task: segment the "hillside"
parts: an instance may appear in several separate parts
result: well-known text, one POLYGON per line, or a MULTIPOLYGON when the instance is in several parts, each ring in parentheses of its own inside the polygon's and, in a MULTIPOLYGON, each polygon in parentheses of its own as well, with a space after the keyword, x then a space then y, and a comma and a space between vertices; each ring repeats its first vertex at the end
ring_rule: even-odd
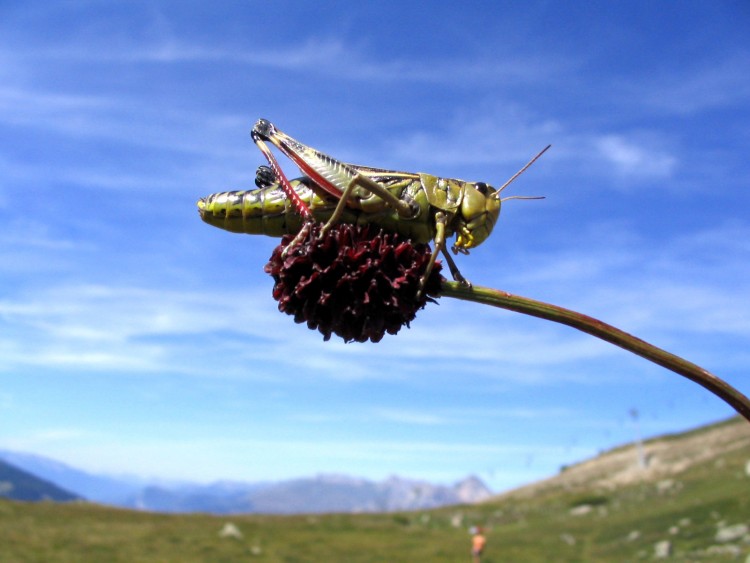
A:
POLYGON ((723 422, 679 434, 662 436, 644 442, 642 451, 634 444, 613 449, 594 458, 563 468, 561 473, 551 478, 524 486, 492 498, 488 502, 529 498, 562 490, 572 492, 585 490, 610 491, 629 485, 648 482, 661 482, 662 488, 673 477, 697 465, 738 452, 745 452, 750 463, 750 424, 738 418, 733 418, 723 422))
POLYGON ((135 494, 143 486, 143 482, 134 479, 114 478, 91 474, 47 457, 20 452, 5 450, 0 450, 0 459, 39 478, 54 484, 85 499, 105 504, 115 504, 122 499, 135 494))
POLYGON ((686 561, 744 561, 750 553, 750 424, 736 419, 687 433, 655 439, 645 445, 649 466, 639 470, 637 451, 631 446, 619 448, 566 469, 557 477, 513 491, 479 504, 400 513, 261 516, 166 515, 114 509, 91 505, 0 501, 0 542, 3 560, 50 562, 77 561, 164 561, 199 562, 253 560, 269 562, 454 562, 468 560, 469 526, 483 525, 489 543, 482 563, 519 562, 620 562, 657 560, 686 561))
POLYGON ((81 498, 51 483, 37 477, 13 465, 0 460, 0 497, 22 501, 41 501, 46 500, 60 502, 67 502, 81 498))

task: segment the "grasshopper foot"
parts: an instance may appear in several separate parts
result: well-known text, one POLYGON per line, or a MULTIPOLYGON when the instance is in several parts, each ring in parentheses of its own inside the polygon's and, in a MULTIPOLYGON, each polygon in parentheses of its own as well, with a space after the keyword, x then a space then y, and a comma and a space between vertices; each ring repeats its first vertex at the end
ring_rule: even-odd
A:
POLYGON ((320 240, 324 238, 333 225, 330 221, 328 221, 321 227, 320 232, 318 238, 320 240))
POLYGON ((255 183, 258 188, 266 188, 273 184, 273 183, 277 182, 277 177, 271 166, 262 165, 257 168, 256 174, 255 183))
POLYGON ((300 244, 307 236, 310 230, 312 222, 307 221, 300 230, 298 234, 286 246, 281 253, 281 258, 285 259, 290 251, 300 244))
POLYGON ((468 288, 472 288, 472 283, 461 275, 460 272, 456 272, 453 276, 454 280, 468 288))

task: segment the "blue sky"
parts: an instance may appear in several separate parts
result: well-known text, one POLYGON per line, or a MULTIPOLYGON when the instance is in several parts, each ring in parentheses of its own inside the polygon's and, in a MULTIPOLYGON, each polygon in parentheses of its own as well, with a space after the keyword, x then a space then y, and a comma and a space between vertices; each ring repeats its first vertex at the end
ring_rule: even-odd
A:
POLYGON ((345 161, 501 184, 548 142, 554 147, 508 190, 514 194, 545 195, 545 201, 507 202, 492 238, 458 264, 471 281, 588 313, 696 362, 749 394, 750 345, 750 11, 744 2, 581 3, 527 2, 422 3, 176 2, 2 2, 0 14, 0 447, 47 455, 92 471, 205 481, 280 479, 326 472, 382 478, 392 474, 449 482, 475 472, 498 490, 554 473, 559 467, 634 438, 634 408, 645 436, 679 430, 731 416, 731 409, 692 382, 572 329, 511 313, 444 299, 421 312, 410 328, 375 345, 327 341, 277 311, 264 265, 277 241, 225 232, 201 223, 194 202, 212 192, 253 187, 255 168, 264 161, 248 135, 254 120, 265 116, 291 135, 345 161))

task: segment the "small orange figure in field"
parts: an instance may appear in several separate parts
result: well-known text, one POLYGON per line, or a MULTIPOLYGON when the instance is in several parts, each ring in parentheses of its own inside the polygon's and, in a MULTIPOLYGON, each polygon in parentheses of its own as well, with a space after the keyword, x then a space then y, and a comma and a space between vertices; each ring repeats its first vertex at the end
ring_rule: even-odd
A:
POLYGON ((474 563, 480 563, 482 554, 486 544, 486 538, 481 527, 477 527, 472 530, 472 549, 471 551, 474 563))

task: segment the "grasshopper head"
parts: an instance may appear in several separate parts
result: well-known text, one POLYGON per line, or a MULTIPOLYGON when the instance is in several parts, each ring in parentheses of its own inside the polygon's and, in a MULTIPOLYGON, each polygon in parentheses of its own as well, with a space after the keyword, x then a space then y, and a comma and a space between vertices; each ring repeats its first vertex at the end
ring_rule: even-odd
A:
POLYGON ((535 162, 552 145, 548 145, 533 158, 503 185, 497 189, 482 182, 472 183, 466 183, 456 229, 457 234, 456 241, 453 247, 454 252, 462 252, 467 253, 469 248, 476 247, 489 237, 498 218, 502 201, 510 199, 543 199, 543 197, 533 196, 512 196, 501 199, 500 195, 502 191, 535 162))
POLYGON ((482 182, 472 184, 468 182, 465 186, 464 195, 462 199, 456 232, 456 241, 453 247, 455 251, 461 251, 465 252, 469 249, 477 246, 489 237, 499 216, 501 203, 496 189, 482 182))

